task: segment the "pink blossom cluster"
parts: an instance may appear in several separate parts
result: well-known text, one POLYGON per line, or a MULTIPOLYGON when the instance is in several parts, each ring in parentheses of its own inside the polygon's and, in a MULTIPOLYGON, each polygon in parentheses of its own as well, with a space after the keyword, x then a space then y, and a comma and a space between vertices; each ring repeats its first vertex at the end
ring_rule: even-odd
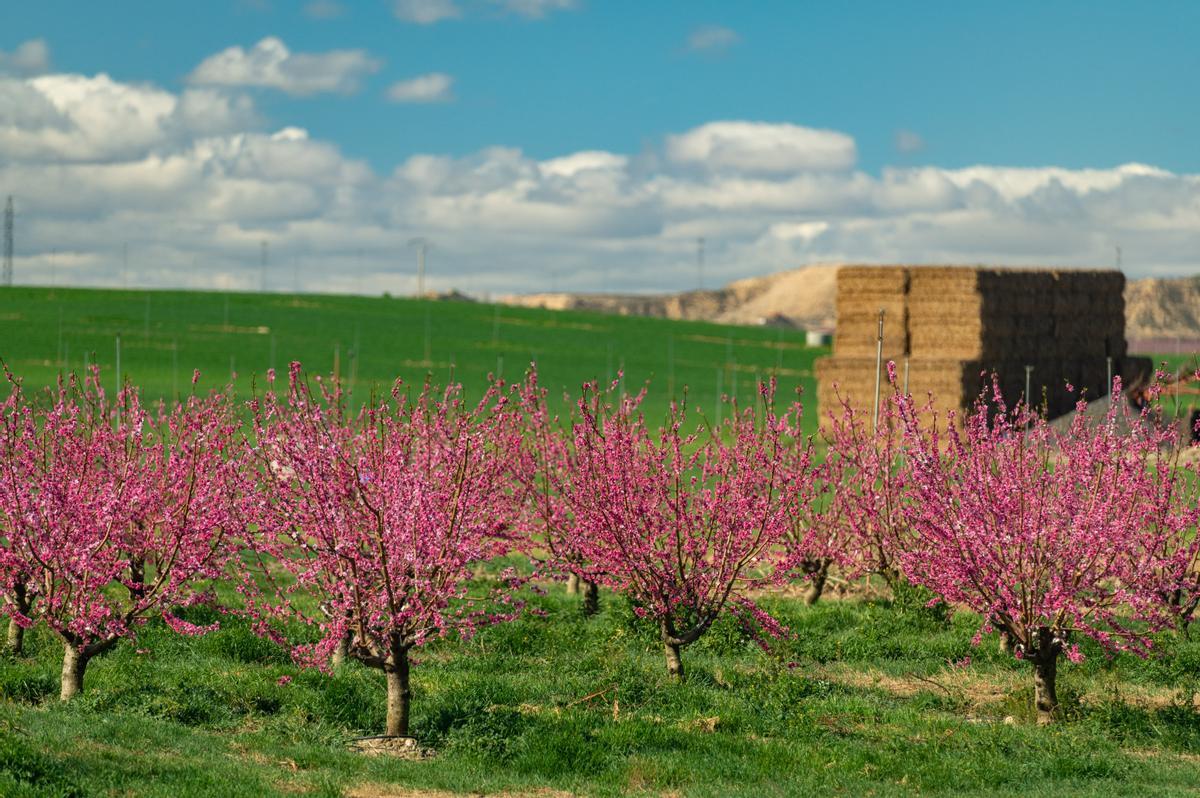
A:
POLYGON ((1057 428, 1024 404, 1010 410, 996 388, 989 402, 979 401, 973 413, 939 434, 921 426, 912 398, 896 395, 895 408, 904 429, 909 496, 903 514, 912 531, 912 543, 899 554, 900 569, 908 579, 931 589, 947 601, 969 607, 1010 638, 1017 653, 1025 657, 1038 650, 1047 629, 1057 649, 1078 658, 1072 637, 1086 636, 1111 649, 1145 653, 1151 644, 1150 633, 1175 621, 1176 614, 1165 596, 1190 587, 1197 552, 1193 535, 1200 510, 1187 488, 1190 481, 1169 455, 1175 431, 1156 422, 1149 407, 1137 414, 1123 401, 1118 381, 1105 417, 1090 419, 1083 402, 1069 427, 1057 428))
POLYGON ((530 579, 509 569, 479 580, 485 563, 516 552, 535 562, 535 574, 569 574, 625 595, 636 614, 657 628, 670 675, 683 677, 681 654, 723 615, 733 615, 765 641, 787 631, 754 602, 759 592, 804 575, 819 589, 833 566, 846 578, 873 573, 923 586, 951 607, 967 607, 982 616, 980 632, 999 630, 1017 656, 1034 663, 1040 708, 1054 708, 1054 662, 1080 658, 1082 637, 1111 649, 1147 653, 1157 629, 1188 622, 1200 601, 1199 480, 1171 456, 1171 432, 1151 407, 1133 412, 1115 385, 1109 412, 1098 421, 1081 412, 1069 428, 1055 427, 1023 404, 1010 409, 995 388, 967 417, 938 419, 895 389, 876 428, 847 401, 826 420, 823 452, 801 433, 799 401, 777 407, 775 384, 763 383, 753 407, 730 406, 716 426, 680 400, 660 424, 645 418, 640 395, 587 383, 566 420, 552 416, 534 370, 517 386, 493 382, 475 402, 459 386, 410 388, 400 383, 353 413, 337 379, 310 378, 294 363, 283 386, 269 373, 264 392, 242 407, 228 391, 145 409, 132 385, 109 398, 96 370, 31 398, 12 374, 0 414, 0 599, 13 622, 9 644, 28 626, 42 622, 64 641, 63 698, 80 691, 87 662, 155 617, 180 634, 201 634, 215 627, 188 622, 182 608, 211 599, 214 580, 233 579, 257 631, 291 648, 300 663, 326 669, 348 657, 385 672, 388 688, 388 734, 408 733, 410 651, 435 638, 468 638, 482 625, 513 619, 524 609, 516 591, 530 579))
POLYGON ((663 426, 655 427, 639 412, 643 395, 618 396, 616 382, 607 390, 587 383, 568 427, 560 427, 545 412, 544 394, 528 383, 525 400, 528 430, 524 482, 536 511, 530 514, 532 541, 543 546, 560 569, 582 574, 630 598, 636 614, 657 626, 671 675, 682 676, 680 649, 696 641, 723 613, 735 613, 768 635, 781 633, 780 626, 753 604, 750 591, 784 581, 789 574, 787 550, 781 544, 790 527, 790 517, 808 503, 816 476, 811 449, 800 432, 801 406, 797 403, 776 412, 774 383, 762 384, 760 406, 741 409, 734 404, 724 423, 716 427, 692 422, 686 403, 673 403, 663 426))
POLYGON ((237 430, 226 395, 193 396, 172 407, 142 408, 135 388, 126 385, 113 400, 105 395, 96 369, 81 379, 72 376, 41 397, 29 398, 11 373, 0 431, 0 516, 5 524, 0 539, 0 571, 7 613, 22 627, 40 620, 61 637, 71 672, 64 666, 63 698, 80 690, 87 662, 156 615, 184 634, 204 631, 173 615, 172 609, 198 599, 202 583, 220 577, 241 529, 236 510, 243 497, 237 430))

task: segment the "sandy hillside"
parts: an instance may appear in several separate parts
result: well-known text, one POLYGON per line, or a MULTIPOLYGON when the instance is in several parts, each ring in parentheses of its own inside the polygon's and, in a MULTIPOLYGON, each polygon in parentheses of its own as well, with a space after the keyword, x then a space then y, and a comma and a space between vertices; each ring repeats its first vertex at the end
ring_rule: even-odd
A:
MULTIPOLYGON (((583 309, 627 315, 644 315, 683 319, 707 320, 740 324, 757 324, 782 319, 802 329, 833 329, 838 264, 810 266, 737 281, 717 290, 684 292, 678 294, 644 295, 544 293, 499 297, 503 303, 552 309, 583 309)), ((1127 339, 1175 338, 1200 339, 1200 278, 1146 278, 1129 281, 1125 290, 1127 339)))

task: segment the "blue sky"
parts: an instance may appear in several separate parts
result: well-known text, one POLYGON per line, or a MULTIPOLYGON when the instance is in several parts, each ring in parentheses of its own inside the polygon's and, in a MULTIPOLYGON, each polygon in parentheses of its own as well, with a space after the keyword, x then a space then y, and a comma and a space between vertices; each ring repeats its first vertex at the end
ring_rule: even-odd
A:
POLYGON ((858 139, 862 166, 872 171, 904 157, 949 167, 976 165, 1103 167, 1137 160, 1177 171, 1200 172, 1200 2, 1030 2, 976 3, 635 2, 596 0, 534 19, 490 9, 462 19, 419 25, 398 20, 387 2, 342 3, 340 17, 312 18, 301 2, 83 3, 56 0, 7 9, 0 50, 37 36, 47 39, 58 68, 177 87, 205 56, 236 43, 248 47, 266 36, 279 36, 295 51, 363 48, 385 62, 354 96, 269 99, 267 110, 387 170, 413 152, 465 153, 496 144, 521 147, 537 158, 584 149, 637 150, 643 141, 719 118, 780 121, 845 131, 858 139), (422 107, 388 104, 382 97, 388 83, 432 71, 454 75, 456 102, 422 107), (710 25, 732 30, 740 41, 714 53, 688 49, 688 36, 710 25), (895 151, 896 130, 912 131, 926 143, 917 158, 895 151))
MULTIPOLYGON (((411 234, 437 234, 447 268, 482 290, 529 289, 557 269, 567 287, 600 288, 588 277, 632 261, 647 265, 614 287, 631 290, 671 289, 684 278, 662 271, 696 234, 714 239, 715 274, 729 279, 819 260, 964 260, 1090 265, 1106 258, 1119 238, 1144 273, 1190 273, 1195 263, 1171 251, 1196 242, 1200 156, 1200 2, 1029 2, 635 2, 623 0, 478 0, 127 2, 113 4, 48 1, 7 8, 0 34, 0 77, 32 87, 69 118, 89 147, 63 150, 45 120, 38 144, 30 122, 0 102, 0 128, 13 128, 8 161, 26 181, 53 157, 76 164, 137 164, 145 176, 133 189, 145 191, 168 154, 198 163, 211 156, 210 138, 301 131, 307 144, 341 163, 321 174, 286 176, 329 199, 354 194, 378 215, 368 249, 382 251, 411 234), (138 147, 93 146, 98 139, 124 136, 101 72, 144 114, 155 93, 229 111, 219 122, 172 122, 138 147), (1159 217, 1136 230, 1111 232, 1113 208, 1141 203, 1159 217), (603 152, 623 160, 566 169, 538 165, 583 152, 603 152), (850 142, 847 156, 828 161, 803 153, 831 142, 805 131, 827 132, 850 142), (671 141, 692 131, 717 136, 693 156, 677 157, 671 141), (523 247, 508 264, 485 264, 485 253, 501 245, 523 247), (68 105, 82 87, 110 119, 68 105), (459 234, 481 225, 505 238, 464 244, 459 234), (285 78, 263 78, 259 57, 284 64, 285 78), (653 231, 629 220, 652 212, 657 214, 653 231), (949 235, 921 234, 922 225, 953 228, 949 235), (730 209, 723 198, 732 192, 748 200, 730 209), (544 183, 532 188, 521 175, 531 170, 544 183), (680 202, 689 194, 714 196, 703 203, 680 202), (757 128, 707 129, 724 121, 757 128), (1075 218, 1075 224, 1056 240, 1052 231, 1075 218), (396 197, 427 192, 426 204, 396 197), (822 191, 835 198, 824 206, 811 198, 822 191), (546 241, 534 240, 551 215, 546 241), (425 157, 442 164, 431 178, 425 157), (540 264, 518 275, 518 262, 540 264)), ((196 196, 235 248, 261 236, 283 250, 349 249, 317 234, 313 207, 282 208, 272 219, 218 218, 228 186, 196 186, 196 196)), ((213 283, 238 285, 252 278, 232 252, 184 248, 165 239, 154 243, 157 260, 211 259, 213 283)), ((105 256, 62 241, 60 249, 79 254, 79 278, 102 275, 105 256)), ((367 286, 387 285, 387 266, 368 255, 342 267, 366 270, 367 286)), ((47 221, 42 234, 52 237, 53 198, 33 196, 27 204, 47 221)), ((141 280, 179 281, 181 267, 171 265, 141 280)), ((51 242, 26 237, 32 266, 51 242)), ((229 156, 224 156, 196 172, 229 174, 229 156)), ((362 276, 322 286, 334 291, 364 284, 362 276)), ((275 179, 266 173, 255 176, 266 195, 275 179)))

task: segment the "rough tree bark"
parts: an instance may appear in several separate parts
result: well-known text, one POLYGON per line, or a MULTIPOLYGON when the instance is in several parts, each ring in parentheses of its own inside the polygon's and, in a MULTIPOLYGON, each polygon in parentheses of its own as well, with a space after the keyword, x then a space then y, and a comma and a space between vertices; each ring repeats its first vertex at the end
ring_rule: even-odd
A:
POLYGON ((136 605, 145 597, 145 562, 144 558, 130 558, 129 565, 130 576, 128 589, 131 601, 136 605))
POLYGON ((599 602, 598 585, 594 582, 582 579, 579 582, 579 588, 582 595, 582 611, 585 616, 591 616, 596 614, 599 609, 599 602))
POLYGON ((351 634, 348 632, 340 638, 333 652, 331 659, 331 663, 334 668, 340 667, 346 662, 349 652, 351 640, 351 634))
POLYGON ((1056 691, 1056 673, 1058 657, 1062 647, 1061 643, 1051 629, 1043 627, 1038 630, 1037 648, 1033 657, 1034 672, 1035 704, 1037 712, 1037 721, 1039 725, 1053 724, 1058 710, 1058 701, 1056 691))
POLYGON ((60 701, 68 701, 83 691, 86 668, 93 658, 109 649, 118 641, 115 637, 103 640, 97 641, 85 646, 68 641, 64 641, 64 653, 61 677, 60 701))
MULTIPOLYGON (((7 631, 6 646, 7 650, 14 655, 19 656, 23 655, 24 628, 14 618, 10 617, 7 631)), ((24 583, 17 583, 13 588, 13 598, 19 613, 28 617, 31 603, 24 583)))
POLYGON ((681 646, 668 642, 664 642, 664 653, 666 661, 668 675, 676 681, 683 681, 684 677, 684 671, 681 656, 681 646))
POLYGON ((62 667, 60 701, 68 701, 83 691, 84 677, 88 659, 80 649, 70 643, 64 643, 64 654, 62 667))
POLYGON ((803 596, 804 605, 811 606, 817 603, 821 597, 827 580, 830 562, 827 558, 817 560, 806 560, 801 566, 803 572, 811 578, 803 596))
POLYGON ((387 715, 385 732, 387 736, 408 736, 411 698, 408 651, 407 647, 400 644, 393 644, 391 656, 383 663, 387 682, 387 715))

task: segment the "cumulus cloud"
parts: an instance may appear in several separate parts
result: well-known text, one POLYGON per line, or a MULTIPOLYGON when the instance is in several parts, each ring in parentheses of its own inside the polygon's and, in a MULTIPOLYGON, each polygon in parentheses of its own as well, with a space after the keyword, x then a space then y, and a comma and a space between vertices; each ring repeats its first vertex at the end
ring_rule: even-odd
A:
POLYGON ((393 7, 394 15, 399 19, 406 22, 417 24, 426 25, 450 19, 459 19, 463 13, 454 0, 395 0, 393 7))
POLYGON ((742 41, 741 36, 731 28, 717 25, 708 25, 699 27, 693 30, 688 37, 687 44, 688 49, 694 52, 710 54, 721 54, 742 41))
POLYGON ((0 74, 11 74, 21 76, 35 75, 48 71, 50 66, 50 59, 49 48, 44 39, 39 38, 26 41, 19 45, 11 52, 0 51, 0 74))
POLYGON ((447 20, 463 18, 469 14, 485 13, 489 10, 503 14, 517 15, 529 19, 541 19, 556 11, 571 10, 578 7, 578 0, 473 0, 467 0, 462 4, 457 0, 393 0, 393 14, 402 21, 415 24, 428 25, 447 20))
POLYGON ((302 96, 328 92, 346 94, 357 91, 364 77, 377 71, 382 63, 363 50, 334 50, 321 53, 294 53, 277 37, 266 37, 248 50, 234 46, 208 57, 198 65, 188 77, 189 83, 199 86, 258 88, 276 89, 291 95, 302 96))
MULTIPOLYGON (((492 147, 460 157, 430 152, 411 156, 386 175, 295 126, 267 130, 250 96, 203 85, 176 91, 94 75, 53 74, 0 80, 0 180, 20 206, 16 281, 44 282, 52 254, 59 280, 79 284, 120 284, 122 244, 129 242, 129 285, 251 289, 259 283, 259 244, 268 240, 272 257, 293 264, 303 290, 411 292, 411 269, 396 264, 410 237, 423 236, 437 244, 429 265, 429 287, 493 293, 544 289, 552 269, 562 290, 672 290, 692 284, 695 237, 706 237, 711 278, 728 280, 818 261, 897 262, 983 262, 1067 267, 1111 264, 1113 240, 1120 240, 1131 276, 1192 271, 1200 244, 1200 177, 1133 163, 1109 169, 1018 168, 983 165, 964 168, 890 167, 875 175, 855 168, 855 142, 847 134, 782 124, 724 120, 677 132, 635 154, 590 149, 541 159, 513 147, 492 147)), ((293 288, 290 276, 269 286, 293 288)))
POLYGON ((913 154, 924 149, 925 142, 922 136, 912 131, 904 129, 900 129, 895 132, 894 137, 894 145, 897 152, 903 155, 913 154))
POLYGON ((447 102, 453 99, 452 90, 454 80, 452 76, 442 73, 431 73, 392 83, 387 91, 386 96, 390 101, 398 103, 434 103, 447 102))
POLYGON ((539 19, 555 11, 566 10, 572 10, 578 6, 577 0, 491 0, 506 12, 533 19, 539 19))
POLYGON ((345 13, 345 9, 342 4, 333 0, 312 0, 304 6, 304 14, 312 19, 323 20, 338 18, 345 13))
POLYGON ((739 121, 721 121, 706 124, 685 133, 667 137, 667 155, 674 163, 699 165, 708 170, 776 174, 815 170, 847 170, 856 162, 856 147, 853 138, 840 132, 816 129, 790 124, 774 124, 739 121))

